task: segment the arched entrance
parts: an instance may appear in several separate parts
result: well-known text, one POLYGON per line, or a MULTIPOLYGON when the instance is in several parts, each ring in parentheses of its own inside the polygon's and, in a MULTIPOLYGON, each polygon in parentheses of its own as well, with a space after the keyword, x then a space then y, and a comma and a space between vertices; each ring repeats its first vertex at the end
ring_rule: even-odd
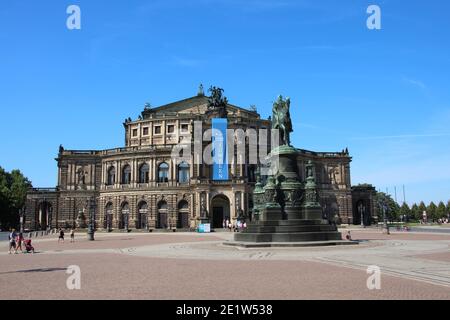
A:
POLYGON ((124 203, 121 208, 121 211, 119 223, 119 229, 123 229, 128 230, 129 228, 129 223, 128 225, 129 220, 129 216, 130 212, 129 205, 128 203, 124 203))
POLYGON ((370 216, 368 208, 366 201, 362 200, 360 200, 356 203, 356 207, 354 209, 353 223, 356 225, 360 225, 369 226, 371 225, 370 216))
POLYGON ((108 203, 105 208, 104 227, 107 231, 112 230, 113 222, 113 205, 112 203, 108 203))
POLYGON ((158 219, 156 228, 159 229, 166 229, 167 227, 167 220, 168 210, 168 206, 166 201, 160 201, 158 204, 158 219))
POLYGON ((177 228, 182 229, 190 228, 189 227, 189 205, 187 201, 184 200, 180 202, 178 206, 178 213, 177 228))
POLYGON ((223 228, 223 220, 230 219, 230 202, 228 198, 226 196, 222 195, 218 195, 213 198, 211 203, 212 213, 212 228, 223 228))
POLYGON ((46 230, 49 226, 51 229, 51 227, 53 208, 51 203, 47 201, 40 202, 37 208, 36 219, 35 218, 36 224, 35 229, 38 230, 46 230))
POLYGON ((136 226, 137 229, 147 229, 147 225, 148 209, 148 204, 145 202, 140 202, 138 206, 138 216, 136 226))

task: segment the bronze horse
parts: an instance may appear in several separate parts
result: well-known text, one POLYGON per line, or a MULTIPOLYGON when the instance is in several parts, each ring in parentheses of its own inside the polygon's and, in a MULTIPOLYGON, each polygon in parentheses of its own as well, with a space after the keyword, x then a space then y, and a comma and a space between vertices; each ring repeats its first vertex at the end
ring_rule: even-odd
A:
POLYGON ((290 114, 290 98, 286 98, 286 100, 280 95, 276 101, 273 106, 273 117, 272 128, 280 130, 280 139, 281 145, 286 145, 290 146, 290 133, 293 132, 292 124, 290 114))

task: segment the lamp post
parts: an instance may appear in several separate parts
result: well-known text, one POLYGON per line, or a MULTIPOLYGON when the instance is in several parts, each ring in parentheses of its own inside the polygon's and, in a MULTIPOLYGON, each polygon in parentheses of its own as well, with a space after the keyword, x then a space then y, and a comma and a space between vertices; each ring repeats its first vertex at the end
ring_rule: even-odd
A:
POLYGON ((95 240, 94 236, 95 232, 95 211, 96 209, 95 198, 91 198, 89 202, 89 218, 88 233, 87 231, 89 241, 93 241, 95 240))
POLYGON ((19 209, 20 228, 20 232, 23 233, 24 231, 24 223, 26 210, 26 206, 25 206, 21 209, 19 209))
POLYGON ((388 207, 384 200, 379 200, 378 204, 380 209, 382 210, 383 216, 383 231, 386 230, 386 233, 389 234, 390 234, 389 227, 387 221, 387 216, 386 214, 388 210, 388 207))
POLYGON ((48 209, 48 216, 47 227, 47 231, 50 231, 52 227, 51 225, 52 223, 52 218, 53 208, 51 205, 48 209))

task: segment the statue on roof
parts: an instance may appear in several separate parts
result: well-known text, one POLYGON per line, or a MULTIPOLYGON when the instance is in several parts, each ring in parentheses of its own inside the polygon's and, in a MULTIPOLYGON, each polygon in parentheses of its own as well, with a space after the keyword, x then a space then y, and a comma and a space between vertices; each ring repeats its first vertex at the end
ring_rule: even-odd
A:
POLYGON ((286 145, 290 146, 290 135, 293 131, 291 118, 290 115, 290 98, 285 99, 280 95, 276 101, 273 106, 273 110, 272 129, 276 129, 280 130, 280 145, 286 145))
POLYGON ((200 84, 199 87, 197 95, 199 96, 203 96, 205 95, 204 93, 204 89, 203 84, 200 84))
POLYGON ((144 106, 144 110, 146 111, 151 109, 151 104, 148 102, 146 102, 144 106))
POLYGON ((227 98, 223 96, 223 94, 224 90, 222 88, 218 88, 214 86, 210 87, 209 91, 211 95, 208 99, 208 111, 213 111, 218 112, 219 117, 223 118, 227 117, 226 107, 227 107, 228 102, 227 98))

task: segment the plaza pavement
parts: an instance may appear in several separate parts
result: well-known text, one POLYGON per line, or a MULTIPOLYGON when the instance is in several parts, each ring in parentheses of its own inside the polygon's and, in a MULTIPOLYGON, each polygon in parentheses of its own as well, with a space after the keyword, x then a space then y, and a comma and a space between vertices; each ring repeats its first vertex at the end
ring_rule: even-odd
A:
POLYGON ((34 255, 7 255, 7 242, 0 242, 0 299, 192 299, 196 300, 215 299, 239 300, 244 299, 413 299, 450 299, 450 234, 408 233, 394 233, 389 236, 375 230, 352 230, 352 238, 362 240, 361 245, 317 248, 298 248, 242 249, 224 246, 223 242, 233 239, 231 233, 196 234, 188 233, 137 234, 106 234, 96 233, 96 242, 88 242, 84 234, 77 234, 77 242, 59 243, 54 237, 32 241, 38 253, 34 255), (366 285, 368 275, 365 271, 369 265, 377 265, 382 269, 381 290, 369 290, 366 285), (69 265, 78 265, 81 269, 81 290, 69 290, 65 287, 68 276, 65 271, 69 265))

